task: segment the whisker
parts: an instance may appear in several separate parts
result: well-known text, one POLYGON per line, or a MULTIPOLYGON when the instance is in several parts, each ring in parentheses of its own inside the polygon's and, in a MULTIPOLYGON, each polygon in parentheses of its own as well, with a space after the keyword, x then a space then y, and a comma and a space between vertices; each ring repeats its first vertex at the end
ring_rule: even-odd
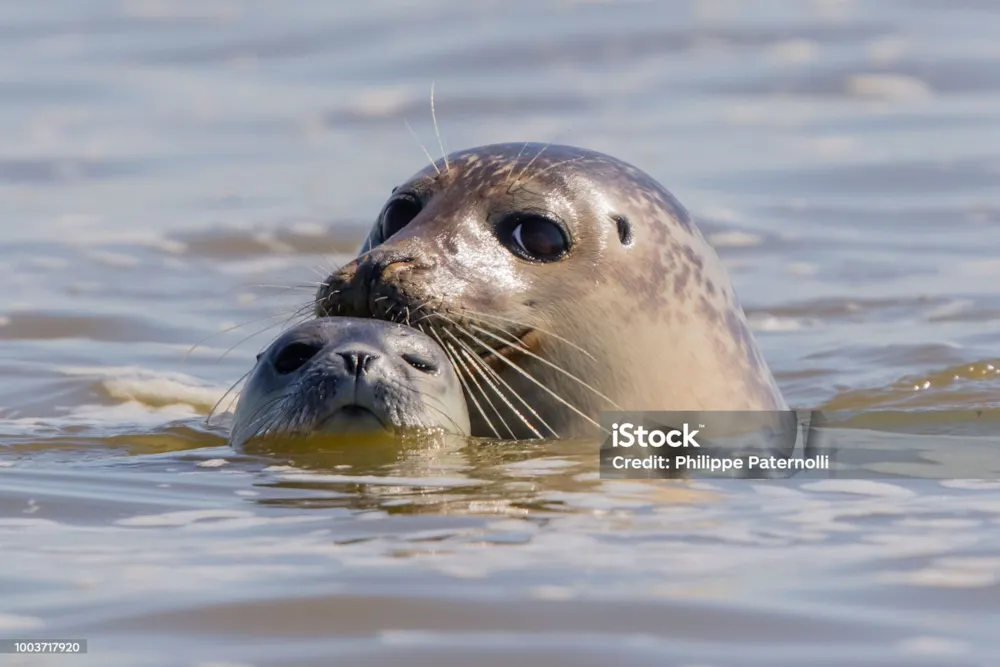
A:
POLYGON ((430 301, 426 301, 420 305, 413 310, 411 314, 411 315, 415 315, 421 310, 425 307, 429 305, 430 301))
POLYGON ((515 180, 513 184, 508 187, 507 192, 509 194, 511 190, 517 186, 521 179, 536 159, 541 156, 550 145, 551 144, 545 144, 536 154, 521 171, 517 178, 515 180))
MULTIPOLYGON (((534 325, 529 326, 517 320, 496 315, 463 309, 462 311, 463 315, 470 314, 480 318, 490 318, 509 323, 522 327, 533 329, 548 336, 567 344, 596 362, 597 360, 595 356, 583 348, 569 340, 550 331, 546 330, 534 325)), ((492 327, 488 322, 482 323, 492 327)))
MULTIPOLYGON (((283 327, 288 325, 291 321, 297 317, 303 317, 303 321, 308 318, 305 314, 305 310, 313 308, 312 303, 295 311, 283 322, 272 324, 236 342, 223 353, 214 363, 220 362, 239 346, 251 339, 259 335, 276 327, 283 327)), ((276 335, 268 344, 268 346, 278 339, 276 335)), ((280 318, 284 313, 278 315, 280 318)))
POLYGON ((406 391, 418 397, 425 402, 426 407, 435 411, 447 420, 454 429, 454 433, 460 433, 462 430, 457 422, 443 409, 444 403, 439 397, 432 394, 421 391, 418 389, 407 385, 398 381, 392 381, 391 386, 396 389, 406 391), (436 403, 443 407, 435 406, 433 403, 436 403))
MULTIPOLYGON (((252 427, 264 419, 269 410, 276 405, 283 402, 291 396, 294 392, 287 392, 271 398, 266 401, 255 409, 245 423, 246 427, 252 427)), ((280 409, 275 413, 280 414, 280 409)))
POLYGON ((505 180, 505 185, 510 186, 510 180, 512 176, 517 163, 527 146, 529 142, 525 142, 517 155, 514 159, 510 164, 510 168, 508 172, 507 178, 505 180))
POLYGON ((312 265, 308 265, 308 268, 315 273, 321 278, 325 281, 329 276, 329 272, 324 272, 323 267, 317 267, 312 265))
POLYGON ((549 394, 556 400, 595 426, 604 430, 600 424, 567 401, 542 383, 529 373, 499 353, 471 334, 468 334, 493 355, 549 394))
MULTIPOLYGON (((286 314, 280 311, 279 313, 255 319, 239 324, 231 326, 204 337, 189 348, 184 354, 183 359, 185 363, 192 353, 200 346, 207 341, 213 338, 236 330, 251 325, 282 317, 286 314)), ((258 332, 252 335, 257 335, 262 332, 258 332)), ((261 330, 266 331, 267 329, 261 330)))
POLYGON ((556 163, 545 168, 530 177, 525 183, 529 182, 533 179, 538 178, 548 171, 561 166, 583 160, 583 156, 569 159, 556 163))
MULTIPOLYGON (((517 440, 516 435, 507 423, 496 406, 492 402, 487 394, 475 379, 471 372, 469 374, 470 378, 476 385, 484 399, 489 405, 499 420, 510 435, 512 440, 517 440)), ((500 395, 495 386, 490 383, 488 379, 474 362, 470 361, 471 367, 478 372, 483 381, 490 385, 490 386, 499 397, 500 395)), ((456 356, 460 361, 463 351, 452 348, 456 352, 456 356)), ((442 332, 454 338, 449 331, 445 330, 442 332)), ((468 373, 468 367, 463 363, 463 366, 468 373)))
POLYGON ((450 173, 450 166, 447 154, 445 150, 442 137, 436 117, 434 98, 434 93, 435 85, 433 81, 431 85, 430 99, 431 115, 440 148, 442 153, 446 168, 446 173, 450 173))
POLYGON ((262 284, 247 284, 234 286, 226 289, 223 293, 230 294, 238 290, 259 288, 266 289, 277 289, 286 291, 296 289, 300 289, 304 290, 317 288, 322 283, 316 282, 307 282, 302 284, 290 285, 262 284))
POLYGON ((439 176, 442 174, 429 152, 420 139, 407 120, 404 117, 404 122, 410 133, 417 142, 419 146, 424 153, 428 160, 439 176))
POLYGON ((208 424, 215 415, 216 411, 224 400, 253 372, 253 367, 232 384, 214 405, 206 417, 205 423, 208 424))
MULTIPOLYGON (((570 378, 580 384, 608 402, 618 410, 623 410, 614 401, 591 385, 574 374, 547 360, 531 351, 522 344, 516 343, 517 347, 520 352, 537 360, 570 378)), ((469 325, 474 329, 501 342, 510 345, 511 343, 488 331, 475 325, 469 325)))
MULTIPOLYGON (((454 361, 460 364, 470 380, 475 386, 486 403, 487 403, 501 423, 511 436, 512 440, 517 438, 487 394, 482 388, 459 354, 458 350, 448 344, 447 347, 453 354, 454 361)), ((491 429, 493 429, 497 438, 500 439, 499 433, 493 428, 491 423, 491 429)))
POLYGON ((487 416, 476 398, 469 388, 468 384, 464 378, 460 368, 455 362, 455 356, 451 349, 450 351, 432 327, 430 332, 439 344, 451 361, 453 366, 456 370, 456 374, 466 393, 473 402, 479 413, 497 438, 500 439, 499 433, 487 416))
POLYGON ((281 411, 277 410, 272 413, 268 411, 279 403, 285 401, 292 393, 283 393, 266 401, 255 410, 248 419, 241 424, 235 424, 231 437, 236 436, 241 436, 248 432, 250 435, 241 439, 245 441, 258 436, 262 430, 261 428, 254 429, 254 427, 264 419, 269 417, 271 419, 269 426, 274 424, 275 416, 281 416, 281 411), (237 430, 237 426, 241 427, 237 430))
POLYGON ((307 291, 313 291, 320 287, 324 286, 326 284, 316 281, 312 281, 297 285, 277 285, 261 284, 248 286, 249 288, 258 289, 271 289, 282 290, 273 296, 280 296, 290 291, 298 290, 307 291))
MULTIPOLYGON (((480 373, 487 373, 500 382, 526 406, 542 424, 558 438, 554 430, 533 410, 529 406, 519 394, 515 391, 491 368, 465 343, 446 330, 443 331, 464 348, 462 351, 472 365, 479 369, 480 373)), ((507 406, 539 439, 544 437, 531 423, 507 398, 494 383, 490 382, 488 376, 484 375, 484 379, 507 406)), ((512 440, 517 437, 512 433, 512 440)))

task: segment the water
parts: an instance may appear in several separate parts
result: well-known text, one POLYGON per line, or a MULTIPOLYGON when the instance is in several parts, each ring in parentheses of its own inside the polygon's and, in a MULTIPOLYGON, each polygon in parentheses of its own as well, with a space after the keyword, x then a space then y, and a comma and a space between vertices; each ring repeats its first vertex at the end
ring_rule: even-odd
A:
POLYGON ((225 447, 225 426, 205 425, 205 415, 292 314, 312 298, 312 283, 355 248, 392 187, 427 163, 423 150, 441 153, 429 116, 432 81, 442 137, 448 150, 499 141, 563 142, 610 152, 653 173, 694 212, 723 257, 789 404, 834 409, 963 409, 998 406, 1000 322, 1000 59, 998 7, 984 0, 794 0, 406 2, 50 0, 0 4, 0 285, 0 637, 87 638, 90 653, 81 657, 3 656, 4 665, 508 665, 993 665, 997 662, 1000 484, 987 481, 812 481, 673 484, 598 480, 596 456, 569 443, 465 450, 452 443, 297 455, 293 461, 237 456, 225 447))

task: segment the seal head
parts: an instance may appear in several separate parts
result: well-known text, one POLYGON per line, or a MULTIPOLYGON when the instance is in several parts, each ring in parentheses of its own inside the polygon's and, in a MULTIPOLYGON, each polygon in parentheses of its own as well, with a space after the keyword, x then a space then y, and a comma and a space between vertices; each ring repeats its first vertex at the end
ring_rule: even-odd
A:
POLYGON ((438 429, 461 435, 469 435, 470 425, 462 387, 443 350, 434 341, 413 328, 378 320, 345 318, 325 318, 305 322, 283 333, 258 359, 239 398, 230 439, 232 446, 241 447, 250 439, 328 433, 394 432, 407 429, 438 429))
POLYGON ((474 435, 488 437, 565 437, 594 435, 601 410, 783 410, 787 408, 754 339, 723 264, 682 205, 656 181, 636 167, 608 155, 566 145, 496 144, 457 152, 429 166, 393 190, 356 259, 334 272, 318 291, 316 313, 398 321, 426 331, 444 347, 465 387, 474 435))

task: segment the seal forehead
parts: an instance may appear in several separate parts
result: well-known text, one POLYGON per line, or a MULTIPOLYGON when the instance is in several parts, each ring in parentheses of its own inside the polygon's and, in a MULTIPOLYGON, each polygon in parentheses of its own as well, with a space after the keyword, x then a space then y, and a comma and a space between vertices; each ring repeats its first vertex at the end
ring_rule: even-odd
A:
POLYGON ((533 143, 493 144, 456 152, 422 170, 415 178, 435 181, 441 188, 457 184, 486 196, 498 191, 509 193, 520 187, 534 186, 549 189, 574 189, 588 181, 594 186, 590 191, 599 192, 611 203, 631 210, 634 215, 650 220, 660 220, 675 223, 688 232, 693 229, 689 214, 675 198, 653 178, 635 166, 607 154, 568 145, 533 143))

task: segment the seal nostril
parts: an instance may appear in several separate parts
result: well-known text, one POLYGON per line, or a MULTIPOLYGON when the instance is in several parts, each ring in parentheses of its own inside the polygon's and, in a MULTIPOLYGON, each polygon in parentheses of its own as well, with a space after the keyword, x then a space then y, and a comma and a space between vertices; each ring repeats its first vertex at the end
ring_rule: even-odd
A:
POLYGON ((626 247, 631 245, 634 239, 633 231, 630 223, 627 218, 621 215, 612 215, 611 218, 616 223, 617 231, 621 244, 626 247))
POLYGON ((288 374, 300 369, 322 349, 322 346, 309 343, 295 342, 288 345, 284 348, 275 356, 273 364, 276 371, 280 374, 288 374))
POLYGON ((371 365, 378 357, 378 355, 362 352, 349 351, 336 353, 343 358, 345 365, 347 371, 357 376, 365 374, 371 365))

